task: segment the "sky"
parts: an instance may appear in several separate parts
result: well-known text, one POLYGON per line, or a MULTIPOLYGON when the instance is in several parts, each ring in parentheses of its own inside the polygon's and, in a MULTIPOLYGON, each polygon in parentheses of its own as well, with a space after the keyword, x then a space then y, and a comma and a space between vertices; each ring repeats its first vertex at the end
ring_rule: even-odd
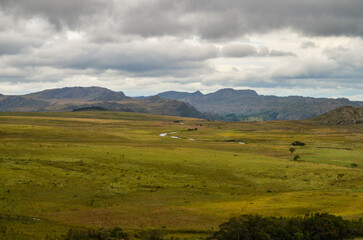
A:
POLYGON ((129 96, 151 95, 168 90, 193 92, 199 90, 205 94, 222 88, 253 89, 260 94, 281 96, 294 95, 337 98, 344 97, 354 100, 363 100, 363 0, 272 0, 268 1, 250 0, 76 0, 0 0, 0 94, 22 94, 52 88, 79 86, 101 86, 116 91, 122 91, 129 96))

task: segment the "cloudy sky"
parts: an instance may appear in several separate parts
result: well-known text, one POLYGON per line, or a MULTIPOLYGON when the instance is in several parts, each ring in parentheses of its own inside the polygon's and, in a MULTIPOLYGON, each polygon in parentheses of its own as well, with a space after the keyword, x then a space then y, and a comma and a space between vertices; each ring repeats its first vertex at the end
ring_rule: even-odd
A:
POLYGON ((168 90, 212 92, 221 88, 254 89, 260 94, 277 95, 298 95, 320 97, 345 97, 355 100, 363 100, 363 0, 274 0, 268 1, 246 0, 74 0, 0 0, 0 94, 21 94, 51 88, 75 86, 100 86, 123 92, 130 96, 149 95, 168 90))

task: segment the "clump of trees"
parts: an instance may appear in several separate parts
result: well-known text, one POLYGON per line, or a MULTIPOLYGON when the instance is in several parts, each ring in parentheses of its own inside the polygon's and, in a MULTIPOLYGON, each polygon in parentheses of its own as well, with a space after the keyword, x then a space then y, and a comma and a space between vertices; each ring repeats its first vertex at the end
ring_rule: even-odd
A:
POLYGON ((291 144, 294 146, 305 146, 305 143, 299 141, 295 141, 291 144))
POLYGON ((227 222, 220 225, 219 230, 212 235, 208 240, 266 240, 270 239, 289 240, 293 239, 298 240, 340 240, 363 236, 363 220, 355 221, 344 220, 341 216, 336 216, 325 213, 306 214, 304 217, 279 218, 275 217, 264 217, 257 215, 243 215, 239 217, 232 218, 227 222))

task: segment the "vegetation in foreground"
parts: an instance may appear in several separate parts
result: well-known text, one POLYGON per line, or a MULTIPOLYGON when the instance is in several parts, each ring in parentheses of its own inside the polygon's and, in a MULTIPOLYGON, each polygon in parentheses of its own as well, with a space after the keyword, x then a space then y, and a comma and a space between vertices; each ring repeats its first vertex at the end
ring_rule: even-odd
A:
POLYGON ((359 221, 353 221, 345 220, 341 217, 332 215, 325 213, 317 214, 306 215, 303 217, 296 217, 286 218, 282 217, 278 218, 274 217, 262 217, 258 215, 245 215, 235 218, 230 219, 229 221, 221 225, 219 231, 215 232, 208 240, 248 240, 252 239, 257 240, 264 240, 271 239, 288 240, 292 239, 297 240, 335 240, 350 239, 356 237, 363 237, 363 222, 361 218, 359 221))
POLYGON ((0 113, 0 239, 54 239, 72 230, 69 234, 90 229, 104 229, 108 232, 121 227, 124 233, 139 233, 162 232, 164 238, 194 239, 205 238, 218 228, 219 224, 239 215, 258 214, 264 217, 274 216, 288 217, 301 216, 313 212, 327 212, 344 218, 357 220, 363 216, 363 170, 362 147, 363 132, 362 125, 324 126, 308 121, 253 122, 247 123, 215 122, 203 120, 141 114, 97 111, 92 112, 44 113, 0 113), (292 145, 296 140, 306 145, 292 145), (160 133, 170 133, 164 138, 160 133))
MULTIPOLYGON (((289 240, 335 240, 352 239, 356 237, 363 237, 363 222, 361 218, 359 221, 349 220, 345 220, 340 216, 336 216, 325 213, 316 213, 310 215, 308 214, 302 217, 263 217, 259 215, 244 215, 232 218, 227 222, 220 225, 219 230, 213 233, 207 240, 266 240, 270 239, 289 240)), ((161 240, 165 239, 174 240, 180 239, 175 237, 163 238, 168 233, 163 230, 157 230, 126 232, 122 229, 117 227, 112 229, 94 229, 90 228, 86 229, 69 229, 66 234, 50 237, 46 237, 46 239, 81 240, 127 240, 132 239, 161 240)), ((2 235, 6 236, 7 228, 3 226, 1 229, 2 235)))

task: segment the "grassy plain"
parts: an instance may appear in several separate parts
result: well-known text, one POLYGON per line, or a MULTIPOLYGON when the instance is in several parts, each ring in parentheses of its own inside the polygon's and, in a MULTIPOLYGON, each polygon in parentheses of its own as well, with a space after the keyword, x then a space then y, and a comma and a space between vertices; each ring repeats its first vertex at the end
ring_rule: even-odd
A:
POLYGON ((117 226, 130 231, 141 229, 159 229, 172 236, 196 238, 203 236, 231 217, 247 213, 257 213, 262 215, 295 216, 317 211, 340 215, 348 219, 363 218, 363 125, 323 126, 307 121, 244 122, 213 122, 205 120, 131 113, 111 112, 68 112, 64 113, 0 113, 0 239, 42 239, 65 234, 69 228, 112 228, 117 226), (292 142, 298 140, 307 144, 303 147, 297 147, 293 155, 289 151, 292 142), (301 155, 300 161, 290 161, 295 154, 301 155), (176 132, 166 137, 162 137, 158 134, 176 132), (184 139, 174 139, 169 136, 177 136, 184 139), (352 162, 359 166, 352 167, 352 162), (199 130, 187 131, 195 128, 199 130))

